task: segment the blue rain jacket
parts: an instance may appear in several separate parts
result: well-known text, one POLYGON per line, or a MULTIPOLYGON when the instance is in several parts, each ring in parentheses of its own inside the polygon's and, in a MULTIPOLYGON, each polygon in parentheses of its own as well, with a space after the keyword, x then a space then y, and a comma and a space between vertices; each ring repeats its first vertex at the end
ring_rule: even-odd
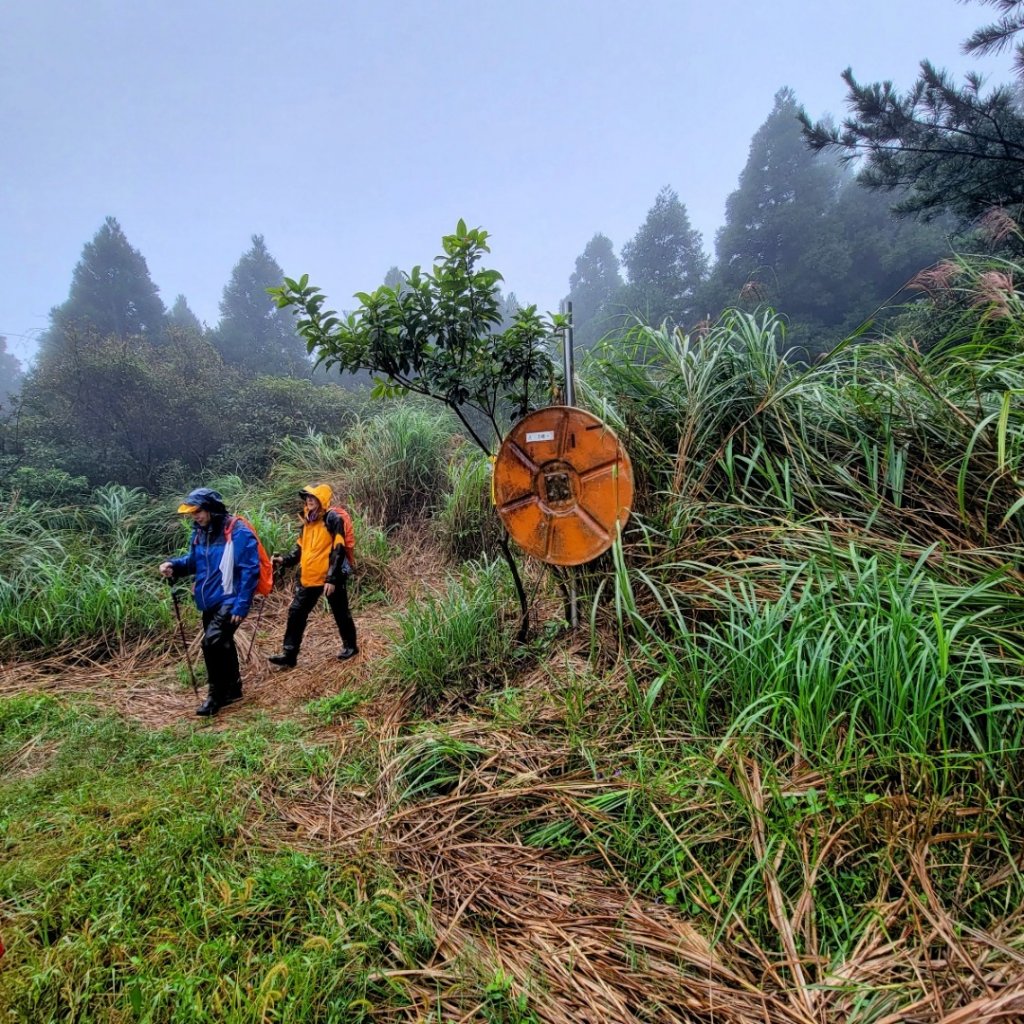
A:
POLYGON ((175 578, 195 574, 193 594, 197 608, 201 611, 213 610, 229 603, 232 615, 244 617, 248 614, 259 577, 260 567, 256 537, 244 522, 234 517, 214 514, 207 529, 194 525, 188 554, 170 560, 175 578), (226 544, 224 526, 230 520, 230 542, 226 544))

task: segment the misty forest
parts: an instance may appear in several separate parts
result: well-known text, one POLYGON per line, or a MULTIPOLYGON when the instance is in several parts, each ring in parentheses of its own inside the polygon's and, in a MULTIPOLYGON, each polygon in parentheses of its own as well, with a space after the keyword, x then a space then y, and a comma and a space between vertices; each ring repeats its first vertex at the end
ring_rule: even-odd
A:
POLYGON ((966 52, 1015 54, 1008 82, 956 81, 925 61, 910 91, 846 74, 847 116, 815 122, 788 87, 765 97, 766 114, 713 240, 692 228, 685 199, 667 182, 630 239, 595 232, 566 274, 565 310, 545 312, 511 290, 492 261, 488 225, 442 224, 420 267, 366 268, 365 292, 329 296, 298 267, 281 267, 258 232, 224 285, 216 325, 201 323, 181 293, 169 304, 113 212, 85 245, 30 365, 0 351, 0 1021, 234 1024, 365 1021, 510 1024, 867 1024, 1024 1022, 1024 0, 988 0, 966 52), (208 486, 249 523, 270 555, 287 555, 299 533, 303 490, 324 483, 351 513, 356 544, 347 595, 359 634, 357 655, 339 661, 336 623, 320 601, 295 666, 275 667, 297 575, 286 567, 237 628, 243 699, 199 719, 207 620, 157 566, 191 549, 190 490, 208 486), (629 517, 606 551, 578 566, 545 564, 509 537, 493 501, 494 456, 523 416, 571 401, 612 429, 630 457, 634 489, 629 517), (575 376, 567 381, 562 344, 574 340, 575 376))

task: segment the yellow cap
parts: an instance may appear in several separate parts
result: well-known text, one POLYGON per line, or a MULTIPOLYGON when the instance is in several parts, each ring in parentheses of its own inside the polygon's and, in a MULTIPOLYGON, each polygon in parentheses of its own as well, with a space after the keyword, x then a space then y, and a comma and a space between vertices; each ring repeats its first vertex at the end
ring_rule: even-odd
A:
POLYGON ((199 510, 199 506, 190 504, 180 504, 176 512, 183 514, 190 514, 199 510))

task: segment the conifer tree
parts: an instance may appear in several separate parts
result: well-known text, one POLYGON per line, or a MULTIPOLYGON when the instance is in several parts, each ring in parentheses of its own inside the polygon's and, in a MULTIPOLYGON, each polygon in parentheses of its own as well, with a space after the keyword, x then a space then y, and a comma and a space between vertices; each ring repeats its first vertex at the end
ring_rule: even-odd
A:
POLYGON ((281 286, 285 273, 267 249, 262 235, 252 235, 252 247, 244 253, 233 270, 229 283, 225 286, 220 304, 221 319, 211 338, 227 364, 237 367, 250 376, 263 375, 309 377, 311 369, 304 345, 288 315, 280 310, 267 292, 268 288, 281 286))
POLYGON ((392 265, 388 270, 384 278, 383 285, 396 290, 401 290, 405 285, 405 279, 403 273, 397 265, 392 265))
POLYGON ((63 345, 69 332, 94 335, 99 337, 142 338, 159 343, 166 325, 166 313, 158 289, 151 279, 145 259, 139 251, 131 246, 115 217, 108 217, 92 240, 85 245, 80 259, 74 270, 68 300, 51 311, 51 325, 41 338, 40 358, 44 359, 63 345))
POLYGON ((727 199, 725 223, 716 236, 717 257, 714 280, 718 305, 727 305, 752 296, 778 305, 781 297, 793 290, 794 270, 806 248, 821 245, 820 229, 823 215, 832 207, 843 176, 834 162, 819 158, 804 145, 797 119, 798 107, 792 90, 785 88, 776 93, 773 109, 751 141, 747 162, 740 176, 738 187, 727 199))
POLYGON ((179 293, 168 315, 169 325, 187 333, 202 336, 204 330, 202 324, 194 312, 190 308, 184 295, 179 293))
POLYGON ((643 224, 632 240, 622 247, 622 261, 628 273, 629 284, 624 294, 625 303, 630 310, 643 316, 650 322, 657 323, 667 318, 677 324, 686 324, 697 317, 697 297, 708 270, 708 258, 704 252, 701 233, 692 228, 686 208, 674 190, 666 186, 659 193, 643 224))
POLYGON ((795 97, 786 87, 777 93, 772 111, 752 139, 748 159, 735 190, 726 201, 726 222, 717 235, 717 261, 707 289, 709 311, 713 316, 731 304, 750 309, 766 304, 788 317, 787 346, 803 349, 808 358, 826 350, 885 306, 897 302, 900 290, 919 269, 937 260, 948 248, 948 223, 929 225, 900 224, 890 215, 885 197, 868 192, 838 162, 811 151, 803 140, 795 97))
POLYGON ((14 355, 7 350, 7 338, 0 335, 0 407, 6 405, 10 397, 16 394, 20 387, 22 376, 22 370, 20 362, 14 355))
POLYGON ((574 333, 576 344, 582 347, 590 347, 613 326, 614 300, 620 295, 623 285, 619 262, 609 238, 601 233, 596 233, 576 260, 575 269, 569 280, 570 289, 568 298, 572 303, 574 333))

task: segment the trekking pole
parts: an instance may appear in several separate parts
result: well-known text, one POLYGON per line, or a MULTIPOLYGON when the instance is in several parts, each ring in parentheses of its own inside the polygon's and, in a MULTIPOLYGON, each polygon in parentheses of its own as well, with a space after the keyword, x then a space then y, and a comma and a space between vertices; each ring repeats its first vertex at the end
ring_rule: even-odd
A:
POLYGON ((165 578, 171 592, 173 604, 188 667, 192 686, 197 698, 199 694, 195 673, 193 668, 188 644, 185 633, 180 607, 178 592, 175 588, 171 578, 165 578))
MULTIPOLYGON (((260 602, 260 607, 246 656, 246 660, 249 660, 254 646, 256 636, 265 606, 267 597, 263 596, 260 602)), ((273 564, 272 574, 274 579, 276 580, 280 567, 279 565, 273 564)))
POLYGON ((252 634, 249 647, 246 656, 247 661, 251 656, 260 622, 266 602, 266 598, 265 596, 261 598, 260 607, 252 634))

